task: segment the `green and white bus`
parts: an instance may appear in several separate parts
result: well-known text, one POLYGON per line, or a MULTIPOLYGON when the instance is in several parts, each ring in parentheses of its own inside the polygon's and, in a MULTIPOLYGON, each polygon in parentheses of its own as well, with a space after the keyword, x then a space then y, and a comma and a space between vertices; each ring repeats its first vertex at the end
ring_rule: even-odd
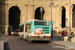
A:
POLYGON ((29 20, 25 23, 19 25, 19 33, 18 33, 20 37, 21 38, 25 39, 29 41, 50 41, 51 31, 51 23, 49 21, 41 20, 33 19, 35 20, 29 20))

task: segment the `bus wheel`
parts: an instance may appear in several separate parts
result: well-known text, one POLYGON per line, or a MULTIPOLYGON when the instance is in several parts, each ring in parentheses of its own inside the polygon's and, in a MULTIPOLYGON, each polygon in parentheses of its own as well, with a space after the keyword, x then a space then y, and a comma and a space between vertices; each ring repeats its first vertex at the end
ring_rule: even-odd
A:
POLYGON ((29 37, 27 35, 27 41, 29 41, 29 37))
POLYGON ((22 37, 23 40, 25 40, 24 35, 22 37))
POLYGON ((24 35, 20 36, 20 39, 23 40, 23 36, 24 35))
POLYGON ((27 41, 30 42, 31 42, 30 38, 28 37, 27 36, 27 41))
POLYGON ((27 38, 25 37, 23 37, 23 40, 27 41, 27 38))
POLYGON ((27 38, 25 36, 25 41, 27 41, 27 38))

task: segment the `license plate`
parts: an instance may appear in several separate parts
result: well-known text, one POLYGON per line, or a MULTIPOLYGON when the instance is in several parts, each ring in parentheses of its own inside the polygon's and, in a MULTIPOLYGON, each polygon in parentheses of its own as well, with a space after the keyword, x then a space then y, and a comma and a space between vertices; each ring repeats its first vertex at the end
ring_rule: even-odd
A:
POLYGON ((45 38, 42 36, 40 36, 40 38, 45 38))

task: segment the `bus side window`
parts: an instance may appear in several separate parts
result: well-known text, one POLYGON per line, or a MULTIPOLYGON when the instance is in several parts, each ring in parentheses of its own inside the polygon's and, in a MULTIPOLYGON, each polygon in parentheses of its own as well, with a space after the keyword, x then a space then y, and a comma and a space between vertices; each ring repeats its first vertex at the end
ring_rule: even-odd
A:
POLYGON ((19 32, 23 32, 24 26, 20 26, 22 27, 19 27, 19 32))
POLYGON ((25 32, 27 32, 27 23, 25 27, 25 32))
POLYGON ((26 30, 24 30, 28 33, 30 33, 30 28, 31 24, 26 24, 26 30))

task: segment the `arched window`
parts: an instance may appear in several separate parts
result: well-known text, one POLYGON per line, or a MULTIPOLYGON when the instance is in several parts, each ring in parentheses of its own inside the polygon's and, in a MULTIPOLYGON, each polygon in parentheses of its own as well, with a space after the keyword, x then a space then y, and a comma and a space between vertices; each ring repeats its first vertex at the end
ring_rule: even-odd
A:
POLYGON ((16 6, 14 6, 10 8, 9 11, 9 26, 10 24, 13 28, 13 30, 16 30, 18 27, 20 23, 20 13, 21 13, 18 7, 16 6))
POLYGON ((66 16, 65 11, 66 13, 65 7, 62 7, 62 9, 61 14, 62 12, 61 18, 62 28, 65 28, 66 24, 65 22, 67 22, 65 20, 66 16))
POLYGON ((38 7, 35 11, 35 19, 37 19, 41 20, 41 17, 43 21, 43 16, 45 12, 43 6, 42 8, 42 12, 40 11, 41 7, 38 7))
POLYGON ((72 12, 72 26, 74 29, 75 25, 75 4, 72 10, 73 14, 72 12))

